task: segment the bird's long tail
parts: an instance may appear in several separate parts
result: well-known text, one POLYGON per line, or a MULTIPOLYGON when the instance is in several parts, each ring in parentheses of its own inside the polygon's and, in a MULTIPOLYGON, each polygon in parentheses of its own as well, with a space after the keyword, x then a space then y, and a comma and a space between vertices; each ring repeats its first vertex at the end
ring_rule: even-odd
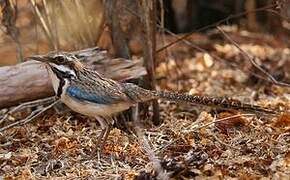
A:
POLYGON ((230 98, 222 97, 214 97, 206 96, 192 95, 163 91, 155 91, 147 90, 130 83, 125 83, 121 85, 124 87, 125 91, 124 91, 127 95, 134 103, 147 101, 150 100, 161 98, 167 100, 177 102, 182 102, 195 104, 200 105, 230 109, 231 109, 254 112, 259 112, 271 114, 278 114, 278 112, 274 110, 267 108, 265 108, 261 106, 244 103, 238 100, 230 98))
POLYGON ((230 98, 220 97, 212 97, 206 96, 192 95, 177 93, 162 91, 155 91, 155 96, 166 100, 180 102, 184 102, 208 106, 218 107, 228 109, 232 109, 246 111, 260 112, 265 113, 272 114, 276 114, 278 113, 274 110, 267 108, 265 108, 261 106, 244 103, 241 102, 241 101, 230 98))

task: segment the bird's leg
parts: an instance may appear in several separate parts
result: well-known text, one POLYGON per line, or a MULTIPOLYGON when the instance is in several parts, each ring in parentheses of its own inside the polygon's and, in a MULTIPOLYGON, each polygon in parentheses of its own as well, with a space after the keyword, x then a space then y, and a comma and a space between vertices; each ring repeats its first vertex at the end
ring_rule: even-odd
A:
POLYGON ((98 137, 97 144, 98 148, 95 148, 93 152, 94 156, 96 153, 96 149, 99 149, 100 153, 101 154, 103 147, 103 138, 105 135, 108 128, 108 124, 106 120, 101 117, 96 117, 96 118, 99 123, 101 127, 101 132, 99 136, 98 137))
POLYGON ((108 134, 109 135, 112 128, 112 124, 108 123, 108 125, 106 129, 104 134, 103 139, 100 145, 100 150, 101 152, 104 148, 104 146, 108 138, 108 134))
POLYGON ((108 136, 109 135, 112 128, 113 122, 114 124, 114 119, 111 117, 106 117, 105 120, 106 120, 106 124, 107 124, 105 132, 103 136, 103 140, 101 144, 100 145, 100 149, 103 150, 104 146, 105 142, 106 143, 108 136))

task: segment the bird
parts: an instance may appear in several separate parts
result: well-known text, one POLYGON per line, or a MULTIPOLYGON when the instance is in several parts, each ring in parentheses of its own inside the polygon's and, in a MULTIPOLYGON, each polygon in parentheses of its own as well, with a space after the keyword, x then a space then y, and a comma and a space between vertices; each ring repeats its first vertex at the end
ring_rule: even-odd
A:
POLYGON ((46 55, 38 55, 30 57, 28 59, 36 60, 44 63, 48 71, 49 76, 51 80, 54 91, 57 97, 67 106, 74 111, 84 115, 96 118, 101 127, 101 132, 98 138, 97 143, 100 147, 102 149, 107 139, 114 122, 114 116, 119 113, 126 110, 140 102, 144 102, 156 99, 163 99, 179 103, 182 102, 199 105, 218 107, 228 109, 259 112, 271 114, 276 114, 276 111, 261 106, 244 103, 236 99, 225 97, 214 97, 199 95, 192 95, 166 91, 149 90, 132 83, 114 81, 114 80, 104 77, 96 71, 86 66, 81 62, 80 58, 73 54, 66 52, 59 52, 55 53, 50 53, 46 55))

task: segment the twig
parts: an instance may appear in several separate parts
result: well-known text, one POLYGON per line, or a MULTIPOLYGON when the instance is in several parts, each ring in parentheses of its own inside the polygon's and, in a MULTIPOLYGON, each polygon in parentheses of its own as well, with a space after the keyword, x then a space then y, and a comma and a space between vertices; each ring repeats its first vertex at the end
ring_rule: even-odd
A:
POLYGON ((284 136, 289 136, 290 134, 290 132, 287 132, 280 134, 275 140, 279 142, 281 142, 279 140, 284 136))
POLYGON ((157 179, 170 179, 169 176, 170 174, 165 171, 162 166, 159 159, 156 156, 154 152, 150 146, 147 139, 146 138, 144 134, 143 128, 141 128, 136 122, 135 124, 135 129, 134 127, 139 143, 143 145, 142 146, 143 150, 144 150, 153 166, 154 169, 157 174, 157 179))
POLYGON ((253 114, 237 114, 239 115, 229 116, 231 117, 226 117, 221 119, 213 120, 213 121, 208 123, 201 126, 196 127, 195 129, 197 130, 211 125, 216 123, 228 120, 234 118, 245 116, 256 116, 253 114))
MULTIPOLYGON (((176 37, 176 41, 173 41, 177 43, 177 42, 182 41, 188 45, 201 52, 206 53, 214 59, 218 60, 222 62, 226 62, 225 60, 218 56, 212 53, 210 53, 206 50, 202 48, 201 48, 193 43, 186 39, 186 38, 190 36, 183 38, 184 37, 178 38, 176 34, 175 34, 169 30, 159 25, 158 26, 158 27, 168 33, 174 37, 176 37)), ((247 72, 260 79, 267 80, 265 81, 270 81, 270 80, 254 72, 250 71, 246 71, 246 72, 247 72)), ((141 18, 137 13, 127 8, 126 10, 139 18, 141 18)), ((244 71, 246 70, 242 70, 239 68, 241 67, 235 66, 237 65, 226 63, 231 67, 239 69, 242 71, 244 71)), ((192 35, 194 32, 193 32, 189 34, 192 35)), ((197 30, 196 32, 200 31, 201 30, 197 30)), ((159 53, 159 50, 156 52, 159 53)), ((279 85, 278 83, 277 85, 279 85)))
POLYGON ((52 12, 51 13, 47 3, 47 0, 42 0, 43 7, 44 11, 44 16, 46 19, 48 29, 49 28, 52 40, 54 44, 54 50, 59 50, 60 44, 58 34, 58 28, 56 24, 57 23, 56 18, 55 9, 56 5, 55 5, 57 1, 52 1, 52 9, 51 7, 52 12))
MULTIPOLYGON (((231 67, 236 68, 242 71, 247 72, 260 79, 267 80, 265 81, 269 81, 271 80, 267 79, 264 77, 256 73, 249 70, 248 71, 244 70, 243 70, 239 67, 233 64, 230 64, 225 61, 225 60, 218 56, 213 53, 210 53, 206 50, 202 48, 201 48, 188 40, 184 39, 182 41, 188 45, 201 52, 206 53, 211 57, 216 60, 223 62, 225 62, 231 67)), ((175 37, 178 38, 177 35, 176 35, 170 31, 166 29, 165 30, 166 32, 175 37)))
POLYGON ((239 151, 242 149, 233 146, 224 142, 220 139, 217 137, 215 133, 210 134, 213 136, 215 140, 219 142, 219 143, 223 145, 231 148, 239 151))
MULTIPOLYGON (((154 68, 152 70, 151 78, 149 79, 155 79, 156 55, 156 33, 157 25, 156 27, 157 9, 157 4, 156 0, 151 0, 152 6, 152 8, 150 12, 150 19, 151 33, 152 53, 152 67, 150 68, 154 68)), ((153 123, 156 125, 160 125, 162 122, 160 118, 160 114, 159 105, 157 100, 153 101, 153 123)), ((155 86, 156 82, 155 82, 151 85, 155 86)), ((156 88, 154 87, 153 87, 154 89, 156 88)))
POLYGON ((12 114, 20 111, 26 108, 30 108, 41 105, 47 104, 55 100, 55 96, 51 97, 50 97, 42 99, 37 100, 24 103, 23 103, 16 107, 6 113, 0 121, 0 125, 1 124, 6 120, 8 116, 12 115, 12 114))
MULTIPOLYGON (((219 122, 225 121, 230 119, 239 117, 244 116, 254 116, 254 114, 239 114, 237 115, 232 116, 228 117, 227 117, 220 119, 214 120, 208 123, 198 127, 194 128, 193 131, 201 129, 202 128, 206 127, 219 122)), ((174 139, 176 140, 170 142, 161 148, 155 150, 155 151, 159 151, 159 154, 161 150, 162 151, 166 148, 173 144, 173 143, 177 142, 178 139, 174 139)), ((191 133, 192 131, 189 131, 185 133, 185 135, 191 133)), ((231 147, 233 146, 228 145, 231 147)), ((194 124, 196 124, 195 121, 194 124)))
POLYGON ((273 13, 279 16, 283 19, 287 21, 288 22, 290 22, 290 14, 288 13, 289 11, 289 5, 290 1, 288 0, 278 0, 280 1, 276 1, 277 7, 278 10, 279 8, 280 12, 280 13, 274 10, 273 11, 269 10, 269 12, 273 13))
POLYGON ((277 81, 271 74, 266 71, 261 67, 257 64, 253 57, 252 57, 241 48, 237 43, 224 32, 221 28, 217 26, 218 31, 222 33, 226 38, 228 41, 232 43, 235 47, 239 49, 239 50, 245 58, 249 60, 253 66, 259 70, 261 72, 268 78, 265 78, 262 76, 261 75, 262 79, 267 80, 275 84, 276 85, 288 87, 290 87, 290 84, 289 84, 282 82, 277 81))
POLYGON ((4 127, 0 129, 0 133, 15 126, 19 125, 23 125, 27 123, 32 121, 33 120, 41 114, 52 107, 59 102, 61 101, 59 100, 57 100, 51 104, 47 106, 42 109, 38 109, 32 112, 29 116, 22 120, 15 122, 4 127))
POLYGON ((86 35, 86 42, 88 42, 88 46, 92 46, 95 45, 95 38, 92 32, 92 30, 89 25, 90 24, 89 20, 90 19, 86 17, 86 10, 87 10, 84 5, 85 5, 85 1, 75 1, 76 11, 82 18, 83 21, 79 22, 85 27, 83 27, 85 31, 84 35, 86 35))
POLYGON ((274 10, 267 10, 267 12, 269 12, 273 14, 278 16, 288 22, 290 22, 290 17, 285 16, 274 10))
POLYGON ((56 49, 55 44, 53 40, 52 33, 50 30, 50 28, 44 17, 41 13, 38 7, 37 6, 36 1, 34 0, 30 0, 31 5, 32 3, 32 7, 33 7, 36 14, 40 21, 41 25, 42 28, 46 37, 50 43, 51 47, 55 49, 56 49))
MULTIPOLYGON (((145 30, 144 39, 144 44, 143 42, 144 50, 144 61, 146 69, 148 74, 146 78, 146 87, 152 90, 155 90, 156 81, 155 78, 155 67, 156 45, 156 3, 154 0, 150 1, 143 0, 142 3, 142 9, 143 15, 141 18, 145 30)), ((153 102, 153 122, 156 126, 157 125, 161 124, 158 101, 153 99, 152 104, 153 102)))

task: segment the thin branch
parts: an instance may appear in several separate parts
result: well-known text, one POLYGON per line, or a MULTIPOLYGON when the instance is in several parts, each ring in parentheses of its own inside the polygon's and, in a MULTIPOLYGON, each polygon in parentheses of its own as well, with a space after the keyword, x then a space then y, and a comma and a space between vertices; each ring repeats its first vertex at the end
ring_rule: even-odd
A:
POLYGON ((213 120, 213 121, 208 123, 201 126, 196 127, 195 129, 197 130, 211 125, 216 123, 224 121, 235 118, 245 116, 255 116, 255 114, 237 114, 239 115, 234 115, 229 117, 221 118, 222 119, 213 120))
POLYGON ((28 102, 20 104, 20 105, 7 112, 4 116, 0 121, 0 125, 1 124, 6 120, 8 116, 12 115, 12 114, 20 111, 24 109, 29 108, 35 107, 41 105, 47 104, 52 102, 55 101, 55 96, 51 97, 45 98, 44 99, 40 99, 33 101, 28 102))
POLYGON ((237 147, 231 145, 224 142, 220 139, 219 139, 215 133, 210 134, 214 137, 214 139, 224 146, 228 147, 232 149, 234 149, 238 151, 241 151, 241 148, 237 148, 237 147))
POLYGON ((29 116, 24 119, 10 124, 0 129, 0 133, 15 126, 19 125, 23 125, 29 122, 30 122, 40 115, 44 112, 52 107, 56 104, 60 102, 60 100, 56 100, 56 101, 49 105, 41 109, 38 109, 32 112, 29 116))
POLYGON ((290 17, 285 16, 274 10, 269 9, 269 10, 266 11, 269 12, 275 15, 276 15, 281 18, 288 22, 290 22, 290 17))
POLYGON ((221 24, 222 23, 226 22, 232 19, 238 18, 242 16, 246 15, 250 13, 256 12, 263 11, 276 7, 276 5, 268 5, 270 6, 265 6, 260 8, 254 9, 256 10, 243 12, 237 14, 228 16, 228 17, 217 22, 203 27, 189 33, 168 44, 161 48, 157 50, 157 53, 159 53, 164 50, 181 41, 189 37, 194 33, 206 30, 207 29, 215 27, 221 24))
MULTIPOLYGON (((239 115, 235 115, 228 117, 223 118, 215 120, 214 120, 208 123, 201 126, 199 126, 195 128, 192 129, 192 131, 188 131, 183 135, 186 135, 196 130, 198 130, 202 128, 207 127, 211 125, 219 122, 226 121, 230 119, 244 116, 256 116, 253 114, 237 114, 239 115)), ((180 139, 176 139, 172 141, 167 144, 161 148, 155 150, 155 151, 159 151, 160 154, 160 151, 164 151, 164 149, 168 147, 178 141, 180 139)), ((226 144, 222 142, 221 144, 223 144, 227 146, 228 146, 232 147, 231 146, 226 144)), ((217 138, 217 137, 213 135, 214 138, 217 138)), ((196 124, 196 122, 193 123, 196 124)), ((241 149, 236 149, 239 150, 241 149)), ((202 122, 201 120, 200 122, 202 122)), ((219 139, 215 139, 217 140, 219 139)))
POLYGON ((260 66, 257 64, 253 57, 252 57, 241 48, 237 43, 224 32, 221 28, 217 26, 218 31, 222 33, 226 38, 228 41, 232 43, 235 47, 239 49, 239 50, 245 58, 249 60, 253 66, 266 76, 268 78, 265 78, 262 76, 261 75, 262 79, 267 80, 275 84, 276 85, 288 87, 290 87, 290 84, 289 84, 282 82, 277 81, 271 74, 266 71, 260 66))
MULTIPOLYGON (((144 50, 143 52, 144 60, 144 64, 146 68, 148 76, 147 74, 146 78, 145 87, 151 90, 155 90, 156 81, 155 78, 155 68, 156 46, 156 5, 154 0, 149 1, 143 0, 141 4, 142 4, 142 9, 141 11, 143 16, 141 16, 141 21, 143 26, 145 30, 145 32, 143 35, 144 42, 143 43, 144 50)), ((157 100, 153 100, 152 102, 153 106, 153 122, 156 126, 157 125, 161 124, 158 101, 157 100)))
POLYGON ((45 18, 41 13, 37 5, 35 0, 30 0, 30 4, 31 3, 34 10, 36 14, 40 21, 40 23, 46 37, 50 43, 50 44, 53 49, 57 49, 55 47, 55 44, 53 40, 53 36, 49 26, 45 19, 45 18))
POLYGON ((154 169, 157 174, 157 179, 170 179, 169 176, 170 174, 166 172, 162 166, 160 161, 158 157, 155 155, 155 151, 151 148, 147 139, 144 134, 144 128, 141 128, 141 127, 138 122, 136 123, 135 121, 134 126, 135 124, 134 130, 135 130, 138 141, 143 149, 147 155, 147 156, 152 164, 154 169))
MULTIPOLYGON (((186 38, 193 34, 194 33, 205 29, 202 28, 200 29, 184 36, 180 38, 175 34, 169 30, 159 25, 157 25, 158 27, 168 33, 174 37, 176 37, 176 41, 172 41, 177 43, 177 42, 181 41, 192 47, 197 50, 201 52, 206 53, 214 59, 218 60, 222 62, 226 62, 225 60, 216 55, 212 53, 210 53, 206 50, 202 48, 201 48, 188 40, 186 38)), ((256 73, 251 71, 247 71, 247 72, 260 79, 261 79, 272 82, 264 77, 256 73)), ((139 18, 141 18, 137 13, 125 7, 126 10, 132 14, 138 17, 139 18)), ((241 68, 233 64, 230 64, 226 63, 230 66, 241 70, 242 71, 246 71, 239 69, 241 68)), ((262 10, 261 8, 257 9, 257 11, 264 10, 264 8, 269 8, 273 6, 268 6, 270 7, 264 7, 262 10)), ((211 26, 214 24, 204 27, 206 28, 213 27, 211 26)), ((281 83, 281 86, 285 86, 284 83, 281 83)), ((173 45, 171 43, 167 45, 173 45)), ((160 50, 158 50, 157 52, 158 54, 160 50)), ((275 85, 279 85, 279 82, 278 84, 275 85)), ((250 12, 249 10, 248 13, 250 12)), ((255 12, 254 10, 253 12, 255 12)), ((218 24, 217 22, 216 24, 218 24)))

